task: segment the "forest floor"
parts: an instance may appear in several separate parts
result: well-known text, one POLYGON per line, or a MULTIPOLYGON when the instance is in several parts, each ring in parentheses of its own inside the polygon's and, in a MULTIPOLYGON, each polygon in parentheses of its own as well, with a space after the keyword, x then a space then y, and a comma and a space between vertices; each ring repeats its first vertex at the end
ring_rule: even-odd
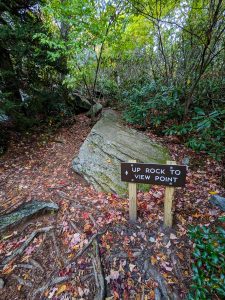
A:
POLYGON ((149 131, 144 132, 152 139, 161 142, 168 148, 174 160, 180 164, 185 156, 191 157, 185 188, 177 188, 174 203, 174 217, 172 229, 163 229, 163 210, 164 186, 152 186, 148 193, 138 192, 138 221, 134 224, 129 224, 128 199, 122 199, 114 194, 98 193, 71 169, 71 163, 91 129, 90 120, 84 115, 77 115, 75 124, 68 128, 62 128, 53 133, 35 133, 22 136, 13 133, 11 144, 5 155, 0 158, 0 201, 1 215, 14 209, 22 203, 35 199, 52 201, 60 205, 58 213, 36 216, 4 234, 0 244, 0 260, 4 259, 18 249, 35 230, 49 226, 53 226, 51 231, 38 234, 23 252, 1 269, 0 277, 5 281, 5 286, 1 291, 0 298, 5 300, 20 299, 88 299, 93 300, 98 290, 102 288, 102 275, 105 280, 107 299, 126 299, 148 300, 155 299, 157 291, 171 295, 171 299, 185 299, 191 279, 191 253, 194 246, 186 234, 190 225, 211 224, 221 215, 221 211, 211 206, 208 200, 211 194, 218 193, 224 196, 224 190, 220 187, 221 165, 203 153, 197 154, 183 146, 177 138, 158 137, 149 131), (81 255, 77 255, 97 232, 99 237, 81 255), (98 258, 101 258, 101 267, 98 258))

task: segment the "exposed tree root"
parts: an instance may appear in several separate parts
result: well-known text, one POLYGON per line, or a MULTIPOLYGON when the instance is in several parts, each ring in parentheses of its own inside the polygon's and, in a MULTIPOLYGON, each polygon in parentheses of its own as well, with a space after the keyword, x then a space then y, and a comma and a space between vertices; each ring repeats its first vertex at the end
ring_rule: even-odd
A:
POLYGON ((37 234, 41 233, 45 232, 44 233, 48 232, 53 229, 53 226, 49 226, 49 227, 40 228, 32 232, 31 234, 23 244, 11 255, 4 260, 1 265, 2 266, 4 267, 6 265, 17 256, 22 254, 23 252, 28 246, 36 236, 37 234))

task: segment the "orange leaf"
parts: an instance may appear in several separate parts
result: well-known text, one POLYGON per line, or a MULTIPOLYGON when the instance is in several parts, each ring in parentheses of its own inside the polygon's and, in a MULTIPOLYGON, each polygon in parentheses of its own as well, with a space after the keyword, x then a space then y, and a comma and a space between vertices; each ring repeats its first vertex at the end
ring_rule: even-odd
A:
POLYGON ((87 233, 91 233, 92 231, 92 227, 94 227, 89 224, 85 224, 84 228, 84 232, 87 233))
POLYGON ((9 274, 14 270, 15 266, 13 266, 10 264, 11 265, 6 265, 3 269, 2 274, 6 275, 9 274))
POLYGON ((194 218, 198 218, 202 217, 202 214, 195 213, 193 216, 194 218))
POLYGON ((57 296, 61 294, 62 293, 67 290, 67 286, 68 285, 64 284, 60 286, 56 294, 57 296))
POLYGON ((151 256, 151 264, 154 265, 156 264, 157 260, 154 256, 151 256))
POLYGON ((113 292, 114 296, 114 300, 116 300, 120 298, 118 293, 115 291, 113 292))

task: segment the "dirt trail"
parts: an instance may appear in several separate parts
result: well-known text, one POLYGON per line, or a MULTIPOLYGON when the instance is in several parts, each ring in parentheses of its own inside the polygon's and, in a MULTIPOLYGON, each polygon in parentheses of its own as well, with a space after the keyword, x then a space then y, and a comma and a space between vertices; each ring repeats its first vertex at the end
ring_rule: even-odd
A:
POLYGON ((55 191, 68 185, 75 188, 76 184, 85 182, 72 171, 71 166, 72 159, 79 151, 80 147, 90 130, 90 120, 83 115, 77 116, 77 122, 70 128, 63 128, 53 135, 49 135, 45 133, 22 138, 16 137, 12 142, 7 153, 0 159, 0 204, 1 214, 7 212, 16 207, 21 203, 33 199, 43 199, 57 201, 58 197, 55 191))

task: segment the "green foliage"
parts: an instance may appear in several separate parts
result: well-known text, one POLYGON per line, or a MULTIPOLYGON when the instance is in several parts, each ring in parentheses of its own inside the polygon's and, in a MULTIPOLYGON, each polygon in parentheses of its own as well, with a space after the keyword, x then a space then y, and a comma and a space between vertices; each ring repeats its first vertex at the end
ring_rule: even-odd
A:
MULTIPOLYGON (((180 105, 181 92, 172 86, 168 86, 164 85, 160 82, 150 81, 152 82, 138 84, 130 90, 124 92, 121 101, 125 107, 124 117, 127 122, 140 125, 144 127, 150 127, 158 131, 167 135, 176 135, 181 136, 186 143, 187 146, 197 151, 204 151, 213 157, 219 160, 223 158, 225 146, 224 144, 225 138, 225 129, 224 125, 225 115, 225 111, 221 109, 210 111, 208 106, 208 113, 199 107, 194 107, 187 121, 183 122, 183 115, 184 107, 180 105)), ((201 103, 202 99, 198 101, 201 103)))
POLYGON ((154 126, 158 126, 170 118, 176 117, 180 118, 181 114, 181 110, 177 108, 178 100, 178 91, 171 86, 164 86, 159 82, 151 81, 153 82, 138 85, 130 90, 123 93, 122 101, 125 103, 126 107, 124 114, 125 119, 130 123, 134 124, 138 124, 146 127, 151 125, 154 126))
POLYGON ((188 122, 176 125, 172 125, 164 130, 165 134, 170 135, 177 135, 182 136, 186 138, 186 144, 191 148, 196 151, 204 151, 210 154, 214 158, 219 160, 223 158, 225 146, 224 144, 225 138, 225 129, 224 125, 225 115, 225 110, 218 111, 218 110, 213 111, 206 114, 200 107, 196 107, 191 117, 191 120, 188 122))
POLYGON ((0 109, 9 116, 19 129, 26 129, 53 118, 60 123, 63 118, 79 111, 78 103, 69 96, 76 90, 93 102, 96 89, 108 98, 118 100, 119 107, 123 107, 125 119, 131 123, 152 128, 160 134, 179 135, 189 147, 197 151, 204 151, 218 159, 222 159, 224 151, 224 103, 225 85, 224 72, 225 68, 224 55, 225 26, 223 21, 225 10, 224 1, 204 1, 192 0, 187 2, 171 0, 156 1, 137 0, 133 1, 79 0, 30 0, 10 1, 2 0, 0 4, 0 109))
POLYGON ((66 73, 66 68, 63 62, 62 53, 58 51, 63 49, 63 43, 47 43, 53 34, 44 21, 43 15, 40 9, 44 1, 25 1, 21 0, 19 4, 13 1, 9 6, 7 3, 1 6, 0 24, 1 28, 0 35, 0 50, 2 54, 0 58, 0 108, 10 119, 18 130, 26 130, 45 121, 47 122, 49 116, 53 117, 57 120, 64 117, 66 113, 77 110, 72 104, 68 102, 68 90, 63 84, 64 76, 66 73), (43 38, 40 42, 38 37, 43 38))
POLYGON ((193 300, 203 300, 216 298, 221 297, 221 299, 225 297, 225 276, 224 272, 225 266, 225 230, 221 227, 217 227, 214 231, 212 228, 204 226, 198 226, 192 227, 189 231, 189 235, 194 243, 194 250, 192 254, 193 255, 194 263, 192 266, 193 275, 192 278, 192 282, 188 299, 193 300))

